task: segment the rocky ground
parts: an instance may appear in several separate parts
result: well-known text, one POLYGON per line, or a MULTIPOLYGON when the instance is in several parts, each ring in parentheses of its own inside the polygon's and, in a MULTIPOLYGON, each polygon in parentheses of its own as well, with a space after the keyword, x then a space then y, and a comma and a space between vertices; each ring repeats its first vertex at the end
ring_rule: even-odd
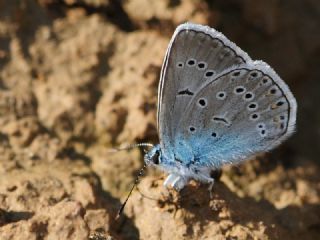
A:
POLYGON ((320 48, 320 5, 318 0, 301 1, 297 0, 274 1, 252 0, 226 1, 180 0, 118 0, 16 0, 10 1, 0 0, 0 239, 92 239, 271 239, 320 239, 320 117, 318 104, 320 100, 320 70, 319 66, 320 48), (122 216, 115 220, 116 214, 143 163, 143 152, 136 149, 112 154, 108 149, 113 146, 144 141, 157 143, 156 115, 157 87, 162 60, 171 35, 177 25, 186 21, 207 24, 218 29, 249 53, 253 59, 262 59, 271 64, 291 88, 298 100, 298 132, 277 150, 235 167, 224 167, 220 181, 214 187, 213 199, 209 198, 207 187, 193 182, 179 194, 162 186, 165 175, 151 170, 141 180, 138 191, 134 191, 122 216))

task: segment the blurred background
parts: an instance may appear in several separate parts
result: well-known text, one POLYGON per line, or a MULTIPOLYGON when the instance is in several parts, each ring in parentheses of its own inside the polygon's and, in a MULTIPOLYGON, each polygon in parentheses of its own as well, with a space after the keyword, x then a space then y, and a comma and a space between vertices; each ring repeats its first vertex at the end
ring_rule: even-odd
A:
MULTIPOLYGON (((0 0, 0 239, 206 239, 320 239, 320 178, 319 174, 320 154, 320 2, 316 0, 215 0, 14 0, 10 1, 0 0), (220 184, 216 186, 217 199, 207 203, 200 193, 197 202, 182 202, 177 213, 166 205, 147 201, 140 192, 135 192, 122 219, 114 220, 115 213, 132 183, 142 163, 143 152, 138 150, 109 154, 108 148, 122 144, 147 141, 157 144, 156 114, 157 88, 162 61, 169 41, 176 26, 186 21, 208 25, 220 31, 250 55, 252 59, 261 59, 270 64, 288 85, 296 97, 298 104, 297 133, 275 151, 236 167, 225 167, 220 184)), ((144 194, 161 192, 162 173, 152 172, 140 183, 144 194)), ((185 190, 197 195, 199 190, 192 188, 185 190)))

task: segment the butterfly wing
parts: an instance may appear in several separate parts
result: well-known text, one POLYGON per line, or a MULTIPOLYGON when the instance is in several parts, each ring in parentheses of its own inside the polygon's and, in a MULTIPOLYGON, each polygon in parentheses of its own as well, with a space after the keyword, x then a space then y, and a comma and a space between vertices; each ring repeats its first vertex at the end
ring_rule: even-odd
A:
POLYGON ((176 30, 169 44, 161 71, 161 76, 159 85, 158 106, 158 125, 161 149, 164 155, 170 159, 174 158, 175 141, 177 134, 178 124, 182 118, 190 101, 201 87, 209 81, 215 78, 224 70, 233 66, 238 66, 252 61, 247 54, 230 41, 222 34, 209 27, 187 23, 179 26, 176 30))
POLYGON ((279 144, 293 132, 295 127, 297 106, 296 101, 294 97, 287 86, 273 70, 272 68, 260 60, 237 67, 233 67, 224 71, 215 79, 203 85, 199 91, 193 96, 188 105, 184 117, 180 119, 176 139, 179 146, 177 156, 181 155, 181 159, 185 159, 186 154, 192 152, 193 158, 188 158, 184 164, 187 165, 191 163, 197 166, 217 168, 224 164, 238 162, 251 156, 256 153, 269 150, 279 144))

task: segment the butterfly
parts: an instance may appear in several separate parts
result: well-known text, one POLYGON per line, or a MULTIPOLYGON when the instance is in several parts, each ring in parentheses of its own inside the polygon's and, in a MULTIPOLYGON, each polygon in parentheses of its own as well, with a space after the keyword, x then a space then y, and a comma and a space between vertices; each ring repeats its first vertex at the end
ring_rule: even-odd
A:
POLYGON ((157 121, 160 143, 152 147, 150 151, 145 154, 144 160, 147 166, 154 166, 169 174, 164 182, 165 186, 180 190, 192 179, 208 184, 212 188, 214 181, 210 174, 213 170, 220 169, 223 165, 239 163, 259 153, 271 150, 277 146, 291 135, 295 129, 297 106, 296 100, 286 84, 268 64, 262 61, 254 61, 243 51, 221 33, 210 27, 191 23, 184 23, 177 27, 168 46, 162 67, 158 92, 158 104, 157 121))

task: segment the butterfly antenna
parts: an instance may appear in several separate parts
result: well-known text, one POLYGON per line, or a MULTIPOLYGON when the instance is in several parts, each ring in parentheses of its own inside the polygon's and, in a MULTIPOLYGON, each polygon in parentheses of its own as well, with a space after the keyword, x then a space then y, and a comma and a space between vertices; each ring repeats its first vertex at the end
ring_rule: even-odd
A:
POLYGON ((135 180, 133 185, 130 190, 125 201, 123 203, 119 209, 117 214, 116 219, 118 219, 122 213, 126 204, 134 189, 137 185, 139 182, 140 177, 143 175, 144 171, 147 166, 145 163, 142 168, 140 170, 135 180))
POLYGON ((111 153, 115 153, 120 151, 129 150, 130 150, 137 147, 153 147, 154 145, 150 143, 139 143, 137 144, 133 144, 124 146, 116 147, 118 148, 113 148, 109 149, 110 154, 111 153))

